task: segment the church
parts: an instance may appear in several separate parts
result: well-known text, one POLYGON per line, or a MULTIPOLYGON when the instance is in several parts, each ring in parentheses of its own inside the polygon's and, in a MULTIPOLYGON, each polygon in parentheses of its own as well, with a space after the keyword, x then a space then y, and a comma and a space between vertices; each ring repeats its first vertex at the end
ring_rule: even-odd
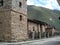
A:
POLYGON ((54 27, 47 26, 48 24, 44 22, 42 22, 38 20, 35 20, 35 19, 30 19, 27 17, 27 4, 26 4, 27 0, 0 0, 0 41, 3 41, 3 42, 12 42, 12 41, 24 41, 24 40, 35 39, 39 38, 40 39, 41 38, 49 37, 49 32, 51 34, 51 37, 54 34, 54 27), (45 33, 45 32, 47 32, 45 33), (47 34, 46 34, 47 33, 47 34), (52 33, 52 34, 51 33, 52 33))

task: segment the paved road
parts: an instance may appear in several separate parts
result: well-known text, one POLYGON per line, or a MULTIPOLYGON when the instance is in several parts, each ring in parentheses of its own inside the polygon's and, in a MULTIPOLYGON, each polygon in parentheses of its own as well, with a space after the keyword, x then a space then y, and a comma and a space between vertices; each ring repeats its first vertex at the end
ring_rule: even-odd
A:
POLYGON ((43 40, 39 39, 41 40, 36 40, 24 42, 12 43, 7 43, 9 44, 5 43, 0 43, 0 45, 60 45, 60 37, 56 37, 54 38, 42 39, 43 40))
POLYGON ((36 44, 23 44, 26 45, 60 45, 60 41, 51 41, 41 44, 40 43, 36 44))
POLYGON ((60 45, 60 41, 50 41, 52 42, 48 42, 43 44, 36 44, 39 45, 60 45))
POLYGON ((60 37, 56 37, 56 38, 47 39, 42 41, 39 41, 27 44, 22 44, 25 45, 60 45, 60 37))
MULTIPOLYGON (((51 41, 41 44, 40 43, 36 44, 38 43, 32 44, 14 44, 15 45, 60 45, 60 41, 51 41)), ((6 45, 4 44, 0 44, 1 45, 6 45)), ((9 43, 9 45, 10 45, 10 44, 9 43)), ((13 45, 13 44, 12 44, 12 45, 13 45)))

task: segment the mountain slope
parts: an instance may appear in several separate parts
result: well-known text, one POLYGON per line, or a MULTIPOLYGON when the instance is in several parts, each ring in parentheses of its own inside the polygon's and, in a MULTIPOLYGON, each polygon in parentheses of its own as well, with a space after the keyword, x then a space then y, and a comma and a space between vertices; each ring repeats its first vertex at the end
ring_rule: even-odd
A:
POLYGON ((45 22, 51 25, 56 26, 54 27, 58 30, 60 30, 60 20, 58 19, 60 16, 60 11, 52 10, 47 9, 45 8, 33 6, 28 6, 27 10, 28 8, 27 13, 28 11, 28 18, 30 19, 34 19, 40 21, 45 22))

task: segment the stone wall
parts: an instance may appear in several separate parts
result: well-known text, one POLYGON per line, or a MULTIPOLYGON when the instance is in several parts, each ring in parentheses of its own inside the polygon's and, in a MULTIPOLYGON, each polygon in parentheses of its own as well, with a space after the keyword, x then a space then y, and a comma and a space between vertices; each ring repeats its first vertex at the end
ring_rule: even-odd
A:
POLYGON ((0 9, 9 9, 13 6, 11 6, 12 4, 12 0, 3 0, 3 5, 1 7, 0 5, 0 9))
POLYGON ((11 20, 11 24, 12 36, 12 40, 15 41, 13 40, 18 41, 19 41, 28 39, 27 32, 27 9, 26 0, 12 0, 12 4, 11 17, 12 17, 11 20), (19 7, 19 6, 19 2, 21 2, 20 6, 21 4, 21 7, 19 7), (22 17, 20 17, 21 14, 22 17), (19 19, 22 18, 21 20, 19 19))
POLYGON ((29 30, 33 31, 33 27, 36 32, 39 31, 40 31, 40 24, 39 24, 32 22, 28 21, 28 30, 29 30))
POLYGON ((39 31, 40 32, 42 32, 40 31, 45 32, 45 25, 38 24, 33 22, 28 21, 28 30, 29 30, 33 31, 33 27, 34 27, 36 32, 39 31))
POLYGON ((45 38, 46 36, 46 34, 45 34, 47 26, 46 26, 43 24, 38 23, 40 24, 36 23, 32 22, 34 21, 30 22, 32 21, 28 21, 27 25, 28 23, 28 34, 30 30, 31 32, 36 31, 37 34, 38 32, 39 38, 45 38))
POLYGON ((27 14, 27 7, 26 0, 12 0, 12 9, 18 12, 25 14, 27 14), (21 7, 19 7, 19 2, 23 2, 21 4, 21 7))
POLYGON ((6 11, 0 11, 0 40, 5 41, 19 41, 28 39, 27 32, 27 16, 19 13, 14 12, 10 10, 11 11, 8 10, 6 11), (20 22, 20 14, 22 16, 22 20, 20 22))
POLYGON ((9 40, 7 41, 11 40, 10 35, 11 37, 11 17, 10 13, 12 13, 8 10, 3 10, 5 9, 1 10, 0 11, 0 41, 5 41, 9 40))
POLYGON ((29 39, 37 39, 41 38, 41 33, 40 24, 35 23, 30 21, 29 20, 27 24, 29 25, 27 25, 28 35, 29 39))
POLYGON ((20 41, 28 39, 27 32, 27 9, 26 0, 3 0, 4 2, 3 1, 3 6, 0 7, 0 40, 5 41, 20 41), (23 3, 22 4, 22 7, 19 7, 19 2, 23 3), (22 16, 22 20, 20 22, 20 14, 22 16))
POLYGON ((27 33, 27 16, 26 16, 22 14, 21 14, 11 11, 11 15, 12 19, 11 17, 11 24, 12 34, 12 38, 13 42, 14 40, 18 41, 25 40, 28 38, 27 33), (20 20, 20 14, 22 16, 22 20, 20 20))

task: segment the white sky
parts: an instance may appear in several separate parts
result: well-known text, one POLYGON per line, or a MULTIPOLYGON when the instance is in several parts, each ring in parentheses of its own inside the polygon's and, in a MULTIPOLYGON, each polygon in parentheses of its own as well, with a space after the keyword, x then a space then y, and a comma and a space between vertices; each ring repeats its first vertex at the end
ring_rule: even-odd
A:
POLYGON ((27 0, 27 4, 30 5, 40 6, 43 7, 51 9, 55 9, 60 10, 60 6, 58 4, 56 0, 27 0))

